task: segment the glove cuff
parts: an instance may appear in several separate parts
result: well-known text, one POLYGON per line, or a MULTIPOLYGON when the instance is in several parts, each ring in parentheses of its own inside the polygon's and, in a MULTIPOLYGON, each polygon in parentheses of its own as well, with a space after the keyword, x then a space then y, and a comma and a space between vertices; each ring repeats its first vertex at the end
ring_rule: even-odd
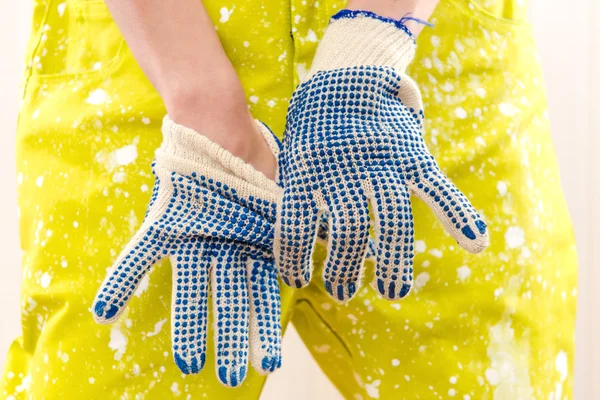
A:
MULTIPOLYGON (((257 194, 256 190, 262 191, 263 198, 269 198, 276 195, 280 189, 275 182, 246 162, 192 129, 176 123, 168 115, 164 117, 162 126, 163 142, 156 152, 157 165, 163 166, 169 170, 188 175, 194 172, 210 176, 221 182, 238 189, 242 188, 251 189, 252 194, 257 194)), ((256 120, 257 126, 271 149, 275 158, 279 157, 280 147, 278 140, 272 133, 269 128, 260 121, 256 120)))
POLYGON ((318 47, 311 69, 303 81, 308 81, 316 72, 363 65, 372 65, 393 67, 400 73, 404 74, 408 66, 414 57, 416 46, 415 38, 406 26, 400 21, 383 17, 369 11, 353 10, 345 9, 334 15, 318 47))

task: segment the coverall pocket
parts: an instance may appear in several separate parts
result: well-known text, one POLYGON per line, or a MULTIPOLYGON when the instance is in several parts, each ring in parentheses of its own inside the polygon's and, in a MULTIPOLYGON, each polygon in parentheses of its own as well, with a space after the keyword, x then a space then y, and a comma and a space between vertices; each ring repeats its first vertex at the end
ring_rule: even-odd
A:
POLYGON ((530 29, 530 23, 526 20, 527 10, 526 4, 520 5, 514 0, 449 0, 456 4, 460 9, 474 19, 478 20, 482 25, 494 31, 503 32, 518 30, 525 28, 530 29))
POLYGON ((67 0, 66 2, 52 1, 47 10, 44 23, 31 56, 30 64, 31 70, 30 79, 43 83, 49 83, 53 81, 100 79, 110 74, 121 64, 126 46, 123 38, 108 9, 103 0, 67 0))

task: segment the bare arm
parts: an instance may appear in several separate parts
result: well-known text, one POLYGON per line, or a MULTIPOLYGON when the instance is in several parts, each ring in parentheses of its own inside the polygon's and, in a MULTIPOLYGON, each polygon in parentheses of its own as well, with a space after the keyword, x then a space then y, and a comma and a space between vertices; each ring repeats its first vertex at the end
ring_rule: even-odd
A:
MULTIPOLYGON (((348 0, 347 9, 371 11, 382 16, 395 19, 399 19, 408 14, 412 17, 427 21, 433 12, 440 0, 348 0)), ((413 34, 417 37, 425 25, 409 20, 406 24, 413 34)))
MULTIPOLYGON (((249 112, 241 84, 231 63, 225 53, 201 0, 179 0, 176 4, 159 0, 105 0, 115 20, 140 66, 161 96, 172 119, 201 133, 251 164, 270 177, 274 176, 276 165, 271 152, 258 131, 249 112)), ((427 20, 439 0, 350 0, 347 8, 369 10, 381 15, 398 19, 409 13, 414 17, 427 20)), ((423 26, 410 20, 407 24, 416 36, 423 26)))
POLYGON ((250 163, 269 177, 274 177, 276 163, 269 148, 258 131, 248 109, 242 86, 231 63, 227 57, 201 0, 179 0, 175 3, 161 0, 106 0, 109 9, 140 66, 162 98, 172 119, 201 133, 239 157, 250 163))

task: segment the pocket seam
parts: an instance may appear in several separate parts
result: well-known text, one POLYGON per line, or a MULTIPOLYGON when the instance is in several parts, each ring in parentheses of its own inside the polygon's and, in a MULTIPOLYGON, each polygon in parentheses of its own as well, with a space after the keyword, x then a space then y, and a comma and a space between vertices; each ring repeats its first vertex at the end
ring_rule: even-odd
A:
MULTIPOLYGON (((82 81, 89 81, 104 78, 120 68, 126 58, 125 53, 126 44, 124 38, 120 37, 117 49, 113 57, 97 70, 84 71, 80 72, 64 72, 44 74, 45 73, 36 73, 33 66, 27 83, 34 82, 40 84, 56 84, 68 79, 72 79, 82 81)), ((109 18, 112 18, 107 9, 99 10, 93 7, 105 6, 104 0, 92 0, 86 1, 80 0, 73 2, 72 6, 74 7, 73 12, 77 13, 77 17, 81 16, 85 19, 105 16, 109 18)), ((36 46, 36 50, 33 54, 33 59, 37 56, 40 40, 36 46)), ((48 13, 45 20, 47 21, 48 13)))

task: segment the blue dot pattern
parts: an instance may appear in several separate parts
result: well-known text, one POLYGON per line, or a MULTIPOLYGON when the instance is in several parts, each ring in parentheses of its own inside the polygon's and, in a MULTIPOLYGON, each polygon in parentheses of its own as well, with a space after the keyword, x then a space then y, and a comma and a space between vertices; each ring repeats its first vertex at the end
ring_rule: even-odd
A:
POLYGON ((251 196, 244 198, 234 189, 209 177, 193 173, 189 177, 170 171, 154 162, 153 169, 156 179, 150 204, 143 225, 123 251, 99 291, 93 305, 93 312, 97 322, 110 324, 120 316, 143 277, 153 264, 166 257, 170 258, 173 268, 172 325, 173 356, 178 367, 186 374, 199 373, 206 361, 209 291, 212 296, 217 374, 223 384, 234 387, 240 385, 246 376, 249 354, 255 369, 264 374, 281 367, 280 295, 272 251, 273 231, 276 213, 276 204, 251 196))
POLYGON ((414 229, 410 195, 414 193, 431 207, 452 236, 466 249, 476 254, 488 245, 486 225, 467 199, 441 171, 426 147, 421 133, 424 119, 423 111, 404 104, 400 96, 402 85, 414 85, 411 80, 406 79, 393 68, 382 66, 355 66, 318 72, 299 86, 293 96, 288 113, 283 153, 280 157, 280 175, 285 191, 278 213, 278 225, 275 248, 279 271, 284 282, 293 287, 303 287, 309 282, 312 269, 311 258, 317 228, 323 215, 329 214, 331 229, 323 275, 327 292, 338 301, 346 301, 355 294, 360 283, 363 262, 369 245, 370 204, 375 221, 377 267, 373 284, 381 296, 390 299, 400 299, 407 295, 413 283, 414 229))

